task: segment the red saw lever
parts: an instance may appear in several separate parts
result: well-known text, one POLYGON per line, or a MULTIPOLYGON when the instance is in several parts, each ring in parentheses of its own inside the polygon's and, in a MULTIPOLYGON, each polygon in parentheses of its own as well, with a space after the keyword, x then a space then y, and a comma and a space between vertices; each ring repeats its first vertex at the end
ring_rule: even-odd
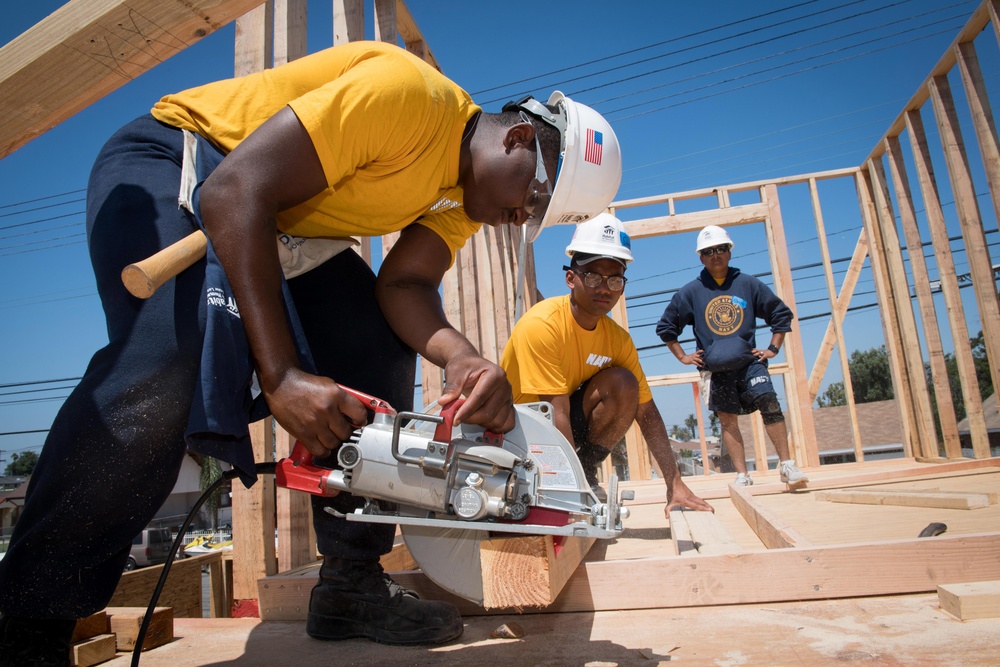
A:
MULTIPOLYGON (((440 417, 444 420, 435 428, 434 439, 436 442, 447 443, 451 442, 454 419, 455 415, 460 407, 464 404, 465 399, 457 399, 441 410, 440 417)), ((483 443, 501 447, 504 439, 502 434, 486 430, 483 434, 483 443)))
MULTIPOLYGON (((296 441, 290 455, 277 462, 275 476, 277 485, 281 487, 327 497, 335 496, 341 491, 330 486, 328 482, 331 470, 313 464, 313 456, 300 441, 296 441)), ((396 416, 396 410, 383 400, 341 385, 341 389, 358 399, 369 409, 378 414, 385 414, 391 417, 396 416)))

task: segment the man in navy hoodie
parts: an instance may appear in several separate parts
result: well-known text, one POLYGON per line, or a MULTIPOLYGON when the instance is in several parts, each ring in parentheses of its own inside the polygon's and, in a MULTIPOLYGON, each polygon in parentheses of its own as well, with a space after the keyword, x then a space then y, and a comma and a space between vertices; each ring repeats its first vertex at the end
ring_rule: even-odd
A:
POLYGON ((809 480, 797 467, 789 452, 785 421, 767 369, 767 360, 777 355, 794 316, 789 308, 761 281, 730 266, 733 241, 724 229, 715 225, 706 227, 699 233, 696 248, 704 268, 697 279, 685 285, 675 294, 657 325, 656 333, 681 363, 697 366, 710 379, 709 408, 717 414, 721 424, 723 442, 738 474, 734 484, 748 487, 754 483, 747 472, 744 442, 738 424, 738 416, 759 410, 768 436, 778 455, 780 480, 788 484, 804 484, 809 480), (757 349, 755 339, 756 321, 760 317, 771 327, 772 335, 767 349, 757 349), (688 324, 693 325, 697 350, 687 355, 678 341, 680 334, 688 324))

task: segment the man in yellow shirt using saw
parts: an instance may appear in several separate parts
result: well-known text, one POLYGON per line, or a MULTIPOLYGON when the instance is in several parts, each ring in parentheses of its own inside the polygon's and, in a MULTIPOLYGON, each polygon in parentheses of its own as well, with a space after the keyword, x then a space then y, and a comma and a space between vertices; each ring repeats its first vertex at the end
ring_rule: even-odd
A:
MULTIPOLYGON (((366 418, 366 407, 337 383, 385 400, 401 411, 412 409, 416 353, 446 370, 442 405, 466 396, 455 419, 503 433, 515 425, 511 389, 504 374, 446 321, 438 288, 457 251, 481 224, 527 226, 529 241, 550 222, 585 220, 608 207, 621 181, 621 156, 614 133, 599 113, 556 92, 545 103, 529 98, 506 105, 501 113, 485 113, 461 88, 419 59, 394 45, 361 41, 321 51, 273 69, 164 96, 148 114, 126 125, 107 142, 94 163, 88 190, 87 237, 109 336, 51 427, 0 573, 0 665, 66 665, 74 621, 106 607, 118 582, 132 541, 169 496, 188 447, 232 463, 247 486, 255 480, 247 423, 269 412, 319 460, 340 446, 366 418), (208 255, 141 301, 122 286, 121 270, 200 229, 209 237, 208 255), (376 236, 402 232, 376 274, 350 248, 352 236, 376 236)), ((323 565, 311 598, 307 632, 320 640, 362 637, 388 644, 427 644, 452 640, 463 633, 462 617, 451 603, 420 600, 385 577, 377 560, 392 547, 395 526, 348 522, 323 510, 351 513, 363 500, 343 492, 335 498, 314 498, 314 518, 323 565)))

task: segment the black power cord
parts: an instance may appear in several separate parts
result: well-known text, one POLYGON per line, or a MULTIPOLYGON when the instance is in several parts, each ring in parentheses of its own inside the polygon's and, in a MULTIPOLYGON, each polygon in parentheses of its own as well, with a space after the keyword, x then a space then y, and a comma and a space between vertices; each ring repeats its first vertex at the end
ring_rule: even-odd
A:
MULTIPOLYGON (((139 630, 132 656, 131 667, 138 667, 144 641, 155 607, 163 588, 170 569, 186 533, 191 523, 203 504, 219 487, 222 483, 238 476, 238 471, 234 469, 225 472, 206 489, 192 508, 182 524, 172 545, 171 549, 151 598, 139 630)), ((276 462, 255 463, 255 472, 257 476, 264 474, 274 474, 277 466, 276 462)))

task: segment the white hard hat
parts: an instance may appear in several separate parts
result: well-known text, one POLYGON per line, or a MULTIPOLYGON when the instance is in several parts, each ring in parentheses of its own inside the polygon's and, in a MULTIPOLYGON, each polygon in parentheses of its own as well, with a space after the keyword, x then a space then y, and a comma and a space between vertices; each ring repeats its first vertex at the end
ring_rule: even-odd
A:
POLYGON ((696 252, 700 254, 704 249, 721 245, 728 244, 731 249, 734 245, 734 243, 726 230, 721 227, 713 225, 710 225, 703 228, 698 234, 696 252))
POLYGON ((576 253, 588 254, 597 256, 587 261, 604 257, 616 259, 623 264, 633 261, 633 257, 630 247, 630 238, 620 220, 610 213, 601 213, 595 217, 577 225, 574 235, 566 250, 567 256, 573 258, 576 253))
POLYGON ((504 106, 505 111, 522 109, 560 130, 561 145, 554 185, 548 205, 543 217, 529 219, 527 233, 528 242, 532 242, 545 227, 560 223, 580 223, 604 211, 611 203, 620 186, 622 175, 622 164, 620 147, 615 133, 603 116, 590 107, 572 100, 556 90, 548 99, 548 105, 557 107, 558 112, 552 112, 544 105, 529 96, 517 102, 511 102, 504 106))

